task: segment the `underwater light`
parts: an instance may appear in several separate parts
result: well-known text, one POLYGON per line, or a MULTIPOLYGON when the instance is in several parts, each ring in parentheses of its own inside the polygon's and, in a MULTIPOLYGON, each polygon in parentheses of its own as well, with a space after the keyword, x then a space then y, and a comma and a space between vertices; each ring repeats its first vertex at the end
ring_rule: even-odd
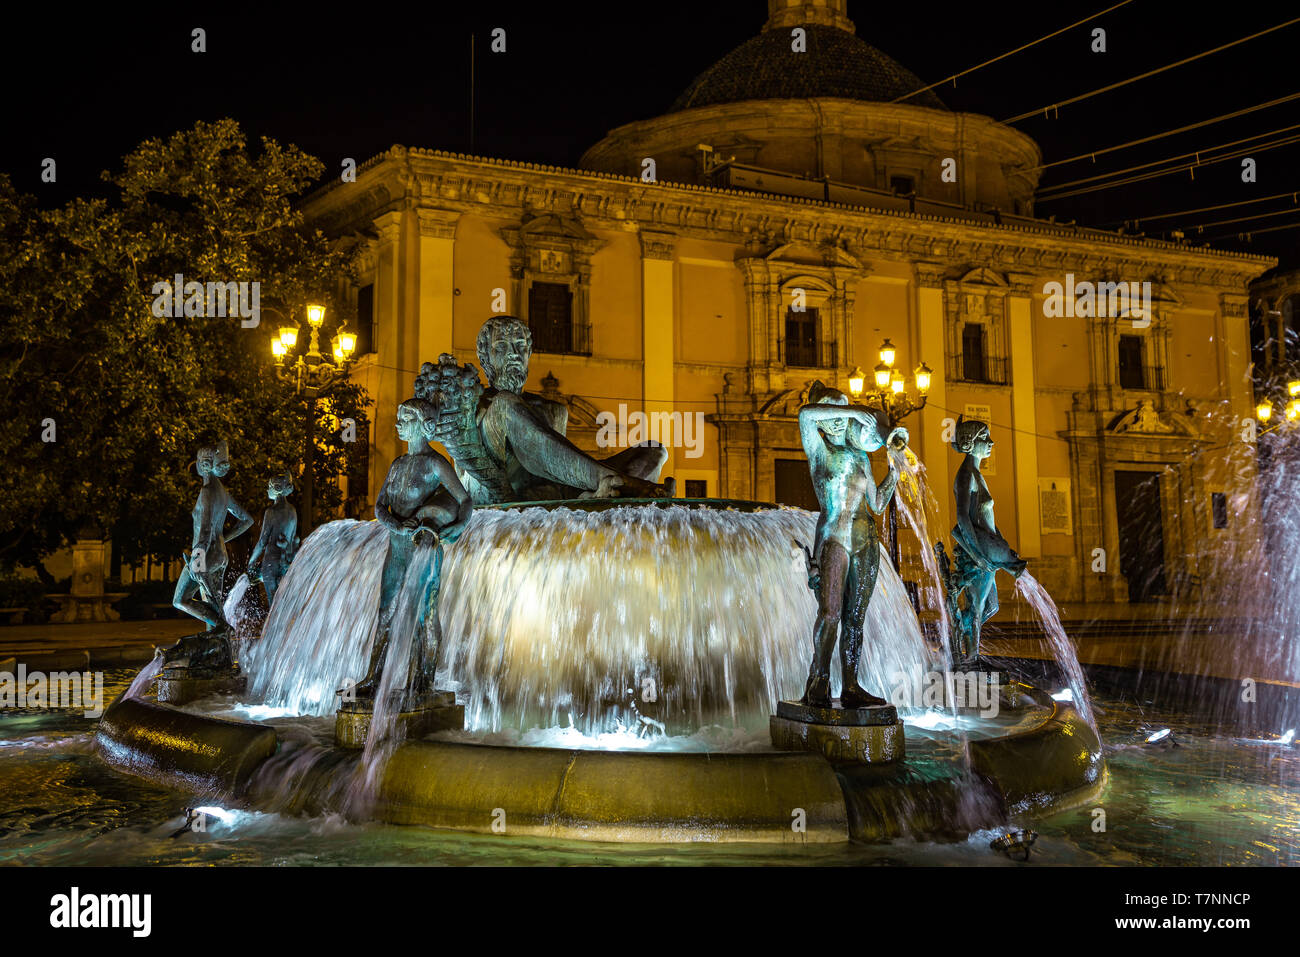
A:
POLYGON ((1278 743, 1283 744, 1292 744, 1295 740, 1295 729, 1289 729, 1279 738, 1278 743))
POLYGON ((1024 861, 1029 861, 1030 850, 1036 841, 1038 835, 1035 831, 1024 829, 1013 829, 990 842, 990 848, 1005 854, 1009 859, 1024 861))
POLYGON ((1073 702, 1074 700, 1072 689, 1067 688, 1051 695, 1051 698, 1056 701, 1073 702))
POLYGON ((1178 747, 1177 743, 1172 734, 1171 728, 1162 728, 1149 735, 1145 740, 1145 744, 1152 745, 1159 747, 1178 747))
POLYGON ((220 807, 212 806, 205 806, 193 809, 195 813, 213 817, 225 824, 229 824, 233 822, 235 818, 235 812, 230 811, 220 807))

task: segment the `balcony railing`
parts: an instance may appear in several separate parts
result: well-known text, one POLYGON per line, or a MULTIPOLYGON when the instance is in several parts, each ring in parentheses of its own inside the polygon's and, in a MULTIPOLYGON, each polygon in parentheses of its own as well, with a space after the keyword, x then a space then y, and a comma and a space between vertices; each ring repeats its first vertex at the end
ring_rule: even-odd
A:
POLYGON ((1009 385, 1009 360, 1005 357, 980 356, 978 360, 964 354, 949 355, 945 364, 948 381, 998 385, 1009 385))
POLYGON ((1118 380, 1121 388, 1128 390, 1141 391, 1164 391, 1166 378, 1164 371, 1161 367, 1148 365, 1140 368, 1140 376, 1135 374, 1134 370, 1121 371, 1118 380))
POLYGON ((818 342, 810 347, 797 345, 787 349, 787 340, 778 339, 778 360, 788 367, 833 369, 838 368, 838 351, 836 342, 818 342))

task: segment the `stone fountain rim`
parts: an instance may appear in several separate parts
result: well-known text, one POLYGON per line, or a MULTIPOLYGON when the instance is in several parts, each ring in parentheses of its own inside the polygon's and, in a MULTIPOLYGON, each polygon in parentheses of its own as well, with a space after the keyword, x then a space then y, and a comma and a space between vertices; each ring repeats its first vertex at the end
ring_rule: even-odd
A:
MULTIPOLYGON (((396 751, 380 785, 374 816, 380 821, 493 834, 492 810, 505 803, 511 835, 591 841, 815 843, 881 839, 888 835, 849 817, 854 788, 893 786, 865 783, 850 770, 811 753, 614 751, 420 740, 404 742, 396 751), (806 813, 802 833, 791 828, 792 811, 800 807, 806 813)), ((254 770, 279 749, 279 733, 269 724, 196 714, 146 700, 117 698, 105 712, 96 735, 97 750, 110 766, 160 784, 245 803, 254 770)), ((1008 810, 1044 813, 1078 805, 1104 787, 1105 769, 1100 742, 1071 705, 1055 701, 1043 719, 1008 736, 969 743, 973 768, 1008 810)), ((312 811, 340 810, 325 803, 312 811)))

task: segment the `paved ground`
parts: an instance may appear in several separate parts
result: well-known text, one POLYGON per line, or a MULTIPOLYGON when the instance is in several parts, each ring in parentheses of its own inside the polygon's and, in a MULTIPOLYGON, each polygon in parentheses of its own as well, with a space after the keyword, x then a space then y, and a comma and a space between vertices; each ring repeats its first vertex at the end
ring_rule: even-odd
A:
POLYGON ((191 619, 174 618, 149 621, 129 621, 48 625, 29 625, 0 627, 0 670, 8 670, 8 658, 25 663, 29 670, 43 670, 77 668, 106 668, 146 662, 153 656, 155 645, 170 645, 179 637, 202 630, 202 625, 191 619))

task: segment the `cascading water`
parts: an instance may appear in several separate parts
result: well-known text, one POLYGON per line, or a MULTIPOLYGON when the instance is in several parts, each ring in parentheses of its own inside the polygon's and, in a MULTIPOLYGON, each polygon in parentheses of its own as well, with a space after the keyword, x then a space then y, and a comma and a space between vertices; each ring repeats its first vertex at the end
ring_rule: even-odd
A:
POLYGON ((1061 623, 1057 606, 1046 590, 1029 572, 1025 571, 1016 580, 1017 591, 1029 605, 1039 621, 1048 640, 1053 658, 1064 673, 1071 699, 1082 718, 1095 729, 1096 725, 1083 673, 1074 644, 1067 635, 1061 623))
MULTIPOLYGON (((1064 674, 1070 694, 1082 717, 1095 729, 1095 723, 1083 673, 1074 644, 1064 630, 1056 604, 1044 587, 1026 571, 1016 581, 1016 589, 1033 611, 1045 633, 1053 658, 1064 674)), ((896 499, 905 524, 924 543, 932 543, 926 512, 934 510, 935 502, 926 482, 924 465, 918 462, 908 467, 908 476, 911 494, 899 494, 896 499)), ((920 588, 923 606, 938 610, 937 620, 945 661, 951 661, 951 627, 937 559, 931 548, 923 546, 920 550, 926 577, 920 588)))
POLYGON ((905 481, 900 481, 896 501, 904 526, 910 529, 921 544, 920 552, 925 578, 919 584, 920 605, 936 617, 936 625, 943 661, 952 661, 951 636, 951 624, 937 558, 932 548, 935 539, 931 537, 928 515, 936 510, 937 504, 929 487, 924 465, 917 461, 908 465, 905 481))
MULTIPOLYGON (((742 510, 676 507, 616 506, 591 511, 563 508, 479 509, 461 539, 446 550, 440 608, 443 635, 441 685, 459 687, 471 730, 571 725, 586 733, 601 733, 643 717, 681 730, 713 722, 766 721, 776 699, 800 697, 806 679, 815 606, 800 546, 813 544, 816 516, 798 509, 742 510)), ((324 525, 307 540, 282 584, 262 637, 244 656, 251 675, 250 697, 291 714, 331 714, 342 681, 363 674, 376 627, 378 582, 387 536, 379 524, 344 521, 324 525)), ((885 695, 902 680, 917 683, 929 666, 923 636, 901 581, 884 556, 867 617, 861 684, 885 695)))
POLYGON ((245 628, 249 617, 240 606, 250 586, 250 582, 247 574, 241 574, 232 587, 223 605, 223 613, 233 632, 236 637, 244 637, 245 628))
POLYGON ((155 656, 138 673, 125 693, 125 698, 138 698, 143 696, 156 676, 160 673, 163 663, 161 657, 155 656))
POLYGON ((387 532, 380 523, 343 520, 322 525, 306 539, 277 590, 276 600, 263 627, 263 637, 247 646, 241 662, 249 674, 249 697, 270 711, 298 715, 327 715, 337 707, 336 692, 347 678, 356 681, 365 673, 377 624, 379 589, 387 532))

